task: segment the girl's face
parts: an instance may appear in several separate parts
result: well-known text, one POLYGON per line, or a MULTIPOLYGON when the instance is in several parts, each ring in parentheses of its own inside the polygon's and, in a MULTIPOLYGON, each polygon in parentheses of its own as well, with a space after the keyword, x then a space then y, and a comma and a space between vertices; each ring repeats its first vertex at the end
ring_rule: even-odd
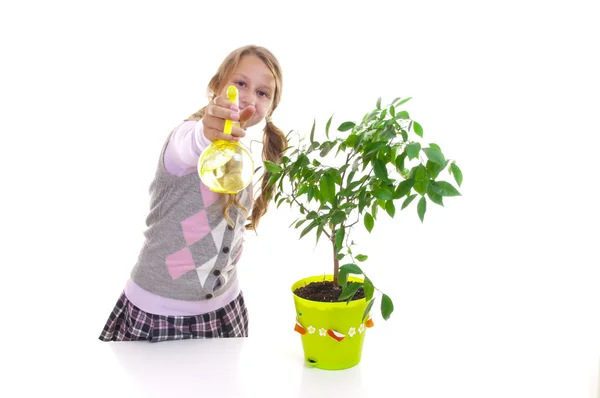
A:
POLYGON ((226 81, 220 94, 226 96, 227 88, 230 84, 236 86, 238 90, 238 96, 240 111, 248 106, 254 106, 256 110, 254 114, 242 127, 246 128, 257 124, 261 122, 269 111, 271 107, 276 86, 275 79, 271 71, 260 58, 252 55, 242 56, 237 66, 226 81))

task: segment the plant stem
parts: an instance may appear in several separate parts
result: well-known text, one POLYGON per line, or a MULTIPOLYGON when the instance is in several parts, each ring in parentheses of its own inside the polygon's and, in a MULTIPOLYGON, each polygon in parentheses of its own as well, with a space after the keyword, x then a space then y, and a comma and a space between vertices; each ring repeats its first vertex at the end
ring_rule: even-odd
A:
POLYGON ((339 261, 337 257, 336 247, 335 236, 335 232, 336 232, 334 228, 332 228, 332 232, 331 234, 330 241, 332 242, 333 256, 334 262, 333 279, 334 287, 338 287, 339 285, 338 281, 339 265, 339 261))

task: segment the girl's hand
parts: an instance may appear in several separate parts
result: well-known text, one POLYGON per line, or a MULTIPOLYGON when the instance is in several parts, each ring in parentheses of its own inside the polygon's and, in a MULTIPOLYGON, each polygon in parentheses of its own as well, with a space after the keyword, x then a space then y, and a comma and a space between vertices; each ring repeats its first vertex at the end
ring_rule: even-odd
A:
POLYGON ((223 133, 225 120, 239 121, 242 127, 248 119, 249 120, 255 112, 254 106, 248 106, 241 113, 236 105, 228 100, 226 96, 216 96, 212 102, 207 106, 205 114, 202 120, 204 131, 204 136, 212 142, 217 140, 234 141, 238 141, 247 134, 244 129, 233 125, 231 135, 223 133))

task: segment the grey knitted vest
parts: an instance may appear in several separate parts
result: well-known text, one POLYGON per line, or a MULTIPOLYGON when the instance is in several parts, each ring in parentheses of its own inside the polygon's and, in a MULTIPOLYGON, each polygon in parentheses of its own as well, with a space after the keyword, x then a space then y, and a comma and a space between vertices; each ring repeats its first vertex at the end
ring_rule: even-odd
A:
MULTIPOLYGON (((211 192, 201 181, 196 171, 178 178, 170 175, 164 167, 163 157, 167 144, 164 144, 155 176, 150 186, 150 211, 146 219, 145 242, 140 252, 138 260, 131 273, 132 280, 142 288, 160 296, 183 300, 206 300, 217 296, 226 291, 237 276, 236 265, 241 254, 247 214, 235 206, 230 207, 230 217, 235 223, 234 227, 229 227, 223 216, 223 209, 228 196, 211 192)), ((238 195, 238 200, 250 213, 252 204, 252 184, 238 195)))

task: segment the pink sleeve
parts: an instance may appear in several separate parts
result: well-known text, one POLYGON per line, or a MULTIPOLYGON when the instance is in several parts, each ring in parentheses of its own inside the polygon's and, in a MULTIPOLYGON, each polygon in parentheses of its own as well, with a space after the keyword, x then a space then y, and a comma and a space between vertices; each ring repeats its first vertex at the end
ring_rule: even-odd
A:
POLYGON ((203 135, 203 126, 201 121, 187 121, 179 125, 172 134, 167 145, 164 156, 164 164, 165 168, 171 175, 178 176, 182 176, 196 171, 198 159, 202 151, 212 143, 203 135))

